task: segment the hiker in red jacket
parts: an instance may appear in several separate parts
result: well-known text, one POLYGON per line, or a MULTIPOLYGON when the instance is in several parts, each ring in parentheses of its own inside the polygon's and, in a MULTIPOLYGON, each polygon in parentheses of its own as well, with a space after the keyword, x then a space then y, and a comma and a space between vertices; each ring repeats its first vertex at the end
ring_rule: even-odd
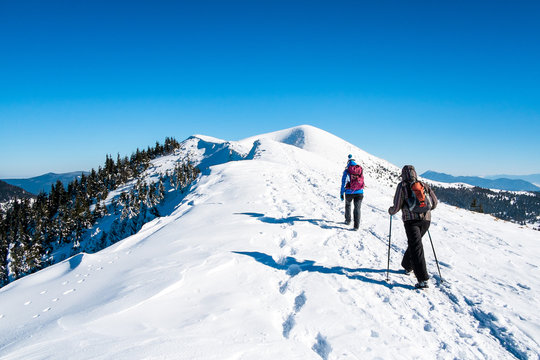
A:
POLYGON ((354 202, 354 230, 358 230, 361 216, 361 205, 364 195, 364 180, 362 167, 355 162, 355 161, 350 154, 347 166, 343 173, 340 195, 341 200, 344 200, 344 194, 345 196, 345 224, 351 224, 351 202, 354 202))
POLYGON ((429 276, 427 272, 422 242, 422 238, 429 228, 431 217, 431 210, 436 208, 438 201, 432 189, 426 184, 417 180, 417 174, 413 165, 407 165, 403 167, 401 176, 402 180, 398 185, 395 193, 393 206, 388 209, 389 214, 393 215, 401 210, 408 242, 408 246, 406 250, 401 264, 407 274, 413 270, 418 282, 415 286, 418 288, 427 288, 429 276))

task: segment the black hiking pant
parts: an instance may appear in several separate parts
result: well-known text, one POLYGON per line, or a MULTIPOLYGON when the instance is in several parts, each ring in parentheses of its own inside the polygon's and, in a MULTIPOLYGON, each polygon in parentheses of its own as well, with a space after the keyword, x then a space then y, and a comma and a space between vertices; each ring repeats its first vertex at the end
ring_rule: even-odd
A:
POLYGON ((401 264, 405 270, 413 270, 416 277, 419 282, 428 280, 429 276, 427 272, 422 242, 422 238, 429 228, 430 224, 430 221, 424 220, 411 220, 404 222, 404 225, 408 241, 408 246, 406 250, 401 264))
POLYGON ((354 228, 358 230, 361 216, 361 204, 364 196, 361 192, 360 194, 345 194, 345 221, 348 225, 351 221, 351 202, 354 202, 354 212, 353 216, 354 220, 354 228))

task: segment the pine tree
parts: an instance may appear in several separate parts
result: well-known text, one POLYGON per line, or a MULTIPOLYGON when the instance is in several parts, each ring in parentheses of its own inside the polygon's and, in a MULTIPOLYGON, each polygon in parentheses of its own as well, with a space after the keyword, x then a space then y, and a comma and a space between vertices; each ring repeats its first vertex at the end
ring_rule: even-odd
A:
POLYGON ((163 177, 160 177, 159 180, 158 190, 159 192, 159 202, 163 200, 165 197, 165 192, 164 181, 163 177))
POLYGON ((2 217, 0 221, 0 288, 8 283, 8 270, 7 266, 8 262, 8 247, 9 245, 7 239, 7 233, 6 214, 2 214, 2 217))

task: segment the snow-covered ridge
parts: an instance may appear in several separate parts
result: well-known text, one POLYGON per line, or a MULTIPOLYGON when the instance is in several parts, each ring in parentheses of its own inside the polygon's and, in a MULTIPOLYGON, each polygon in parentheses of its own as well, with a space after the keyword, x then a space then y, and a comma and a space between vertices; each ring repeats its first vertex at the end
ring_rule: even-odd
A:
MULTIPOLYGON (((293 146, 307 152, 311 157, 315 155, 319 162, 332 164, 341 168, 345 166, 348 154, 352 154, 359 163, 366 169, 365 173, 368 183, 372 179, 378 182, 382 181, 389 185, 394 183, 400 173, 400 169, 387 161, 376 157, 349 143, 325 131, 309 125, 302 125, 296 127, 251 137, 238 141, 227 141, 203 135, 194 135, 182 143, 181 150, 189 154, 189 159, 202 169, 231 161, 259 159, 265 159, 271 161, 280 161, 284 159, 274 153, 263 154, 271 149, 275 152, 279 147, 264 144, 278 143, 293 146)), ((307 163, 308 168, 317 165, 307 163)))
POLYGON ((204 171, 186 197, 168 197, 168 215, 149 222, 137 233, 93 255, 81 254, 0 289, 0 358, 11 359, 77 358, 154 359, 412 359, 537 359, 540 352, 540 317, 537 310, 539 294, 540 233, 487 216, 443 205, 434 211, 430 230, 445 282, 441 284, 427 237, 424 241, 428 270, 432 278, 429 291, 413 291, 414 279, 399 273, 401 256, 407 244, 400 219, 393 219, 390 282, 385 282, 389 225, 388 208, 392 200, 400 169, 322 130, 306 125, 237 141, 227 141, 196 135, 183 142, 179 153, 154 160, 145 178, 154 178, 185 156, 204 171), (366 187, 360 232, 352 232, 343 223, 343 204, 339 199, 340 178, 349 152, 365 167, 366 187))

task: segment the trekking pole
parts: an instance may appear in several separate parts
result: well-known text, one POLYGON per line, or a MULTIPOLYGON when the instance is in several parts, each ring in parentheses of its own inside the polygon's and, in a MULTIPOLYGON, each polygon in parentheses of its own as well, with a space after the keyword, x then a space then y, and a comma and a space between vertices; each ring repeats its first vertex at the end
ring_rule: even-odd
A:
POLYGON ((390 215, 390 224, 389 235, 388 250, 388 254, 387 271, 387 278, 386 280, 388 283, 389 279, 389 271, 390 257, 391 239, 392 220, 392 215, 390 215))
POLYGON ((437 266, 440 278, 441 283, 443 283, 443 279, 441 274, 439 265, 437 257, 435 251, 432 239, 428 228, 428 233, 430 240, 433 251, 437 266))

